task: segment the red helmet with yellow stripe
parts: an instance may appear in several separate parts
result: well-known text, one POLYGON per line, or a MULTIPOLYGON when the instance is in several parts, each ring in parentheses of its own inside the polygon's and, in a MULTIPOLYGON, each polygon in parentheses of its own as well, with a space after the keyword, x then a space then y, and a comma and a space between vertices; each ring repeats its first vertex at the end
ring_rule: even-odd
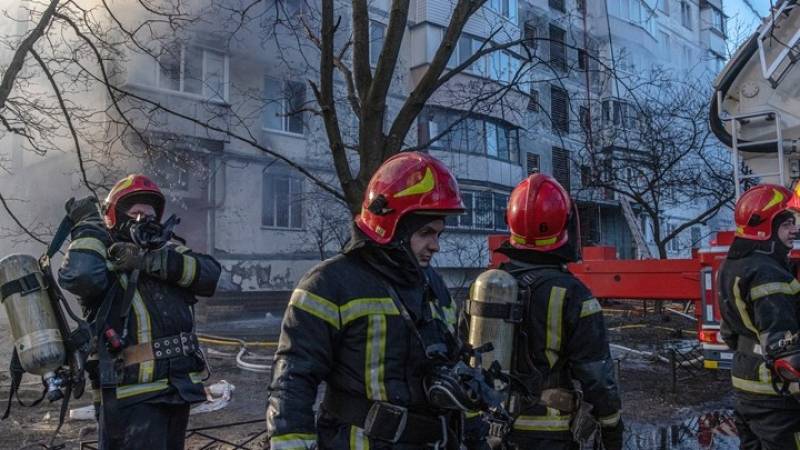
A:
MULTIPOLYGON (((530 176, 519 183, 511 193, 506 212, 506 220, 511 234, 510 243, 515 248, 546 252, 554 250, 566 244, 570 237, 568 231, 569 227, 570 215, 574 213, 573 203, 568 193, 556 179, 544 174, 538 173, 530 176)), ((574 236, 577 242, 578 236, 574 236)), ((573 232, 578 233, 577 229, 573 232)))
POLYGON ((163 214, 165 202, 164 196, 157 185, 146 176, 139 174, 131 174, 116 183, 107 196, 103 204, 104 219, 106 226, 110 229, 114 228, 118 222, 118 208, 123 202, 132 205, 131 201, 145 203, 153 206, 159 221, 163 214))
POLYGON ((464 208, 456 179, 445 165, 440 161, 427 154, 418 152, 402 152, 388 159, 379 167, 372 177, 367 188, 360 213, 355 220, 356 226, 371 239, 380 244, 387 244, 393 239, 398 223, 402 217, 410 213, 422 213, 436 215, 463 214, 464 208))
POLYGON ((747 239, 763 241, 771 239, 772 234, 772 222, 777 215, 788 210, 796 210, 797 199, 793 199, 792 192, 782 186, 770 184, 760 184, 746 191, 738 200, 735 207, 734 217, 736 228, 735 236, 747 239))

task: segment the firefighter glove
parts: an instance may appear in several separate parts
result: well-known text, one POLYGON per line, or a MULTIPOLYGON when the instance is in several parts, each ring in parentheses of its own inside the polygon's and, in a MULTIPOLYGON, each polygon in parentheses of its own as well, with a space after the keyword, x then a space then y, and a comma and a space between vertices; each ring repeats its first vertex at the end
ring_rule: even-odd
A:
POLYGON ((144 268, 144 251, 135 244, 127 242, 119 242, 114 244, 109 248, 108 253, 109 259, 115 271, 120 272, 129 272, 138 269, 140 270, 144 268))
POLYGON ((74 224, 89 220, 94 221, 102 221, 96 197, 88 196, 87 197, 77 200, 73 197, 66 202, 65 207, 68 216, 74 224))
POLYGON ((145 251, 135 244, 127 242, 119 242, 112 245, 109 249, 109 258, 116 272, 127 272, 138 269, 165 281, 167 273, 167 265, 168 249, 164 247, 160 249, 156 250, 145 251))

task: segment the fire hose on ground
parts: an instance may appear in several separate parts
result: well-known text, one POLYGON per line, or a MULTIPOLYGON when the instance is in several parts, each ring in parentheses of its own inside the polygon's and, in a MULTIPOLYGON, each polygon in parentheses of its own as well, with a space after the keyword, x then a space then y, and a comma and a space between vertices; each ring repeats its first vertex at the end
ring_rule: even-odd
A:
POLYGON ((228 346, 238 346, 239 348, 235 356, 232 354, 216 351, 212 354, 225 357, 234 357, 238 368, 245 370, 262 373, 270 372, 272 368, 272 364, 260 364, 246 361, 245 357, 249 352, 248 348, 257 347, 273 348, 277 346, 277 342, 264 341, 250 342, 241 339, 205 334, 198 334, 198 338, 201 343, 228 346))
MULTIPOLYGON (((654 359, 661 362, 671 363, 670 359, 656 353, 631 348, 616 344, 609 344, 610 347, 629 353, 636 355, 654 359)), ((704 360, 703 356, 699 356, 693 359, 679 362, 678 365, 682 367, 688 367, 700 363, 704 360)))

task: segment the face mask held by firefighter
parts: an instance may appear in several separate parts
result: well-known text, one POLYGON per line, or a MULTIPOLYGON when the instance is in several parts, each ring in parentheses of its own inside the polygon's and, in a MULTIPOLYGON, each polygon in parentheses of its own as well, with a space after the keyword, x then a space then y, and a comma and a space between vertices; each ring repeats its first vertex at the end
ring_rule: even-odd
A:
POLYGON ((163 247, 174 235, 173 230, 180 222, 180 218, 173 214, 162 225, 154 216, 138 214, 136 217, 125 221, 120 227, 118 234, 121 238, 131 241, 142 249, 153 250, 163 247))

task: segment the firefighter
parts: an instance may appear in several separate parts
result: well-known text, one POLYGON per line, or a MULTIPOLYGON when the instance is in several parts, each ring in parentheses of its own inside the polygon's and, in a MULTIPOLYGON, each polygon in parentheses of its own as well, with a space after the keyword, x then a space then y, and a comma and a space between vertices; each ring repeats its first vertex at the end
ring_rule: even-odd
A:
POLYGON ((172 450, 183 449, 190 404, 206 400, 202 381, 205 364, 195 335, 192 309, 197 300, 194 295, 212 296, 222 269, 215 259, 172 241, 162 242, 160 247, 147 249, 134 242, 142 225, 158 232, 165 204, 165 198, 155 183, 143 175, 130 175, 118 182, 109 193, 100 210, 94 197, 66 203, 67 214, 75 225, 71 231, 71 242, 59 274, 59 285, 78 297, 87 320, 91 321, 101 338, 89 371, 95 393, 95 402, 100 449, 127 449, 172 450))
POLYGON ((525 313, 520 324, 521 332, 515 346, 517 369, 520 373, 540 373, 542 382, 542 399, 535 403, 525 400, 507 438, 511 446, 521 449, 540 449, 555 450, 580 448, 570 428, 579 429, 581 434, 599 430, 606 450, 621 449, 623 428, 620 416, 621 404, 613 362, 611 358, 601 306, 586 286, 566 269, 566 264, 580 260, 580 241, 577 208, 564 188, 552 177, 542 174, 533 174, 518 184, 510 196, 505 217, 510 231, 510 238, 496 250, 510 259, 499 268, 512 274, 520 283, 525 313), (574 388, 574 381, 580 384, 580 396, 574 388), (581 397, 583 408, 577 409, 581 397))
POLYGON ((722 318, 721 335, 726 344, 735 351, 731 373, 736 401, 735 416, 742 449, 781 450, 800 450, 800 406, 797 381, 800 370, 797 336, 800 322, 800 285, 790 270, 788 256, 798 230, 794 213, 798 204, 790 191, 781 186, 762 184, 749 189, 737 201, 734 214, 736 228, 735 237, 719 273, 719 295, 722 318))
MULTIPOLYGON (((443 405, 431 403, 425 389, 435 368, 447 368, 460 345, 455 334, 456 308, 442 279, 429 264, 439 248, 439 237, 445 226, 446 216, 464 212, 456 180, 441 162, 424 153, 404 152, 385 161, 369 181, 360 214, 356 217, 351 239, 340 254, 317 265, 304 275, 292 294, 282 324, 278 347, 275 354, 266 417, 271 450, 318 448, 325 449, 417 449, 437 445, 458 448, 459 437, 454 429, 462 416, 443 405), (317 421, 313 409, 318 387, 322 381, 326 383, 317 421)), ((469 446, 478 445, 476 434, 469 446)))

